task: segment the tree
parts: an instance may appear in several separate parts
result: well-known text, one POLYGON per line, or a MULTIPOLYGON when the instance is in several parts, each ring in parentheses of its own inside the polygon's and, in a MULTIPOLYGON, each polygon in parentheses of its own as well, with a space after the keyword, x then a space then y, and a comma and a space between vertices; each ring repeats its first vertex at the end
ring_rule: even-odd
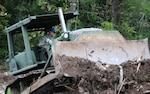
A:
POLYGON ((9 16, 11 15, 7 13, 5 7, 4 6, 0 4, 0 44, 1 42, 0 47, 0 65, 1 63, 2 62, 4 58, 7 54, 8 53, 6 49, 7 49, 7 40, 6 33, 4 31, 5 26, 8 26, 8 23, 11 16, 9 16))
POLYGON ((63 11, 68 12, 70 11, 70 9, 74 10, 73 7, 70 7, 70 4, 74 4, 71 2, 79 2, 78 9, 80 14, 77 19, 75 19, 70 22, 75 23, 76 23, 75 27, 79 28, 88 27, 98 27, 106 29, 116 29, 120 31, 124 36, 125 37, 129 39, 139 39, 147 37, 150 37, 150 32, 149 34, 150 26, 150 19, 149 21, 150 13, 150 1, 148 0, 1 0, 0 3, 0 12, 0 30, 2 31, 0 39, 1 38, 6 40, 0 40, 3 45, 0 45, 2 50, 2 48, 6 50, 6 43, 7 43, 6 39, 6 35, 4 31, 5 26, 9 26, 29 16, 30 15, 34 15, 50 13, 57 13, 57 7, 63 7, 63 11))
POLYGON ((149 34, 150 26, 150 22, 147 20, 149 20, 150 12, 150 5, 149 7, 150 1, 148 0, 124 0, 126 1, 122 1, 121 6, 121 12, 120 21, 121 25, 122 26, 118 27, 123 34, 128 34, 124 36, 128 37, 129 36, 130 38, 135 39, 139 39, 147 37, 150 37, 150 32, 149 34), (127 24, 128 24, 128 28, 125 29, 124 25, 127 24), (135 29, 132 29, 133 27, 135 29), (132 30, 132 33, 131 31, 132 30), (127 32, 128 31, 130 32, 127 32))

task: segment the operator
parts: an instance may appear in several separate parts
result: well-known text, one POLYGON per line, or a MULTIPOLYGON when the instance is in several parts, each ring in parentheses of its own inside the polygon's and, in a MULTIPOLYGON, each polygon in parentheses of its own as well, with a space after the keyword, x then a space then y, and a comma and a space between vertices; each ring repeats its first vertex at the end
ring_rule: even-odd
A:
POLYGON ((50 48, 51 43, 52 45, 52 41, 54 38, 55 32, 56 32, 54 28, 53 27, 45 31, 45 36, 43 36, 41 40, 39 42, 38 46, 41 47, 45 48, 47 50, 51 49, 50 48))

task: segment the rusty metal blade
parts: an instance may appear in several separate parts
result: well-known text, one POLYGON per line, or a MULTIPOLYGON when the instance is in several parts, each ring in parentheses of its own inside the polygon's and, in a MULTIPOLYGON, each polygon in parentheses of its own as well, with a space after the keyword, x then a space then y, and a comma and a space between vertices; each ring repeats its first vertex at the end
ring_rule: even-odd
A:
MULTIPOLYGON (((65 65, 65 62, 61 62, 57 57, 59 56, 63 56, 64 55, 70 57, 74 57, 83 58, 92 61, 96 62, 100 62, 108 64, 116 64, 118 65, 129 60, 134 61, 136 61, 144 59, 150 59, 150 57, 148 45, 148 39, 136 40, 125 40, 122 36, 115 34, 112 36, 113 33, 108 35, 106 35, 107 33, 105 35, 105 38, 102 34, 101 37, 97 37, 100 35, 95 35, 95 37, 92 36, 94 35, 88 36, 84 36, 80 37, 77 41, 70 41, 60 42, 56 41, 53 46, 53 57, 55 65, 56 71, 59 72, 63 72, 63 70, 62 70, 65 65), (95 39, 96 37, 96 41, 95 39)), ((73 71, 72 72, 73 74, 73 71)))
POLYGON ((105 40, 101 41, 101 40, 85 42, 77 42, 79 41, 73 42, 57 42, 55 46, 55 51, 52 51, 57 55, 62 55, 74 57, 84 58, 92 61, 97 62, 101 61, 102 63, 115 64, 120 64, 126 61, 130 60, 134 61, 140 58, 146 58, 144 59, 150 58, 148 46, 147 41, 147 39, 143 39, 145 40, 136 40, 118 41, 109 41, 105 40))

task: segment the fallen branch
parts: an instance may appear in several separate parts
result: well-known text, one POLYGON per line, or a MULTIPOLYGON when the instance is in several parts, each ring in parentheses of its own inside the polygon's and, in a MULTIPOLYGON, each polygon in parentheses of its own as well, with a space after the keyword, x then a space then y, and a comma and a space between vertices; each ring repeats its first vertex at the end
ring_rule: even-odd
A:
POLYGON ((147 91, 143 91, 143 94, 149 94, 150 92, 150 90, 145 90, 147 91))
POLYGON ((141 65, 141 62, 139 62, 137 67, 136 74, 138 72, 141 65))
POLYGON ((120 92, 126 80, 124 79, 120 85, 119 86, 119 90, 117 94, 120 94, 120 92))
POLYGON ((76 90, 66 85, 65 86, 66 88, 71 91, 76 91, 76 90))

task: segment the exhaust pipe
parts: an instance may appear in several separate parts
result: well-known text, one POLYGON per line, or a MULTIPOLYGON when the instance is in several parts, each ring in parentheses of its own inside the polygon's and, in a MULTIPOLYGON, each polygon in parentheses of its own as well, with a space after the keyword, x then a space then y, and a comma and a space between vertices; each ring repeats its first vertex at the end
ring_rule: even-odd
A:
POLYGON ((58 11, 59 17, 63 31, 63 32, 67 32, 65 21, 64 16, 62 10, 61 6, 60 8, 59 6, 58 11))

